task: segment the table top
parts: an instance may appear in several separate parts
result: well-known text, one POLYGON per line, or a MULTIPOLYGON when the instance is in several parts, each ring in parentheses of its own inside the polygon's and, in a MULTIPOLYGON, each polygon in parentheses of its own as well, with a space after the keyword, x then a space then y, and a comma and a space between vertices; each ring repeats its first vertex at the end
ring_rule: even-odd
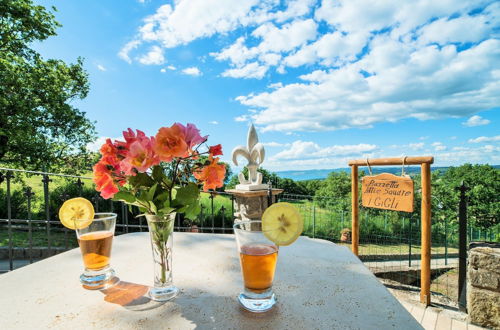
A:
POLYGON ((84 290, 78 280, 83 268, 79 248, 69 251, 0 276, 0 304, 1 308, 0 329, 139 329, 155 328, 190 329, 227 329, 231 328, 246 329, 388 329, 392 328, 421 329, 420 325, 359 260, 348 249, 327 241, 302 237, 290 246, 280 248, 277 267, 273 289, 279 302, 271 311, 260 314, 250 313, 239 306, 237 296, 243 285, 234 235, 187 233, 174 232, 173 275, 175 284, 181 291, 174 300, 164 303, 154 302, 147 298, 148 285, 153 285, 153 266, 148 232, 119 235, 114 239, 111 263, 121 281, 111 289, 99 291, 84 290))

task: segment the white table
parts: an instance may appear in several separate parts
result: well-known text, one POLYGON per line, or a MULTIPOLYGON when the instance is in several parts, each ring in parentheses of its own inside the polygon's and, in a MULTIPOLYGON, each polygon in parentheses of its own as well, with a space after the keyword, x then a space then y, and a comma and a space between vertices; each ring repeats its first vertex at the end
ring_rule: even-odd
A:
POLYGON ((226 329, 230 328, 245 329, 421 329, 420 325, 359 260, 346 248, 326 241, 301 237, 293 245, 280 248, 274 287, 278 302, 273 310, 262 314, 254 314, 246 311, 239 306, 236 298, 242 287, 242 280, 234 235, 186 233, 174 233, 174 281, 181 291, 178 297, 172 301, 161 304, 150 300, 144 295, 153 281, 151 252, 148 233, 134 233, 115 237, 111 259, 111 263, 121 281, 117 286, 105 292, 84 290, 79 283, 79 276, 83 268, 79 249, 72 250, 0 276, 0 329, 169 329, 226 329))

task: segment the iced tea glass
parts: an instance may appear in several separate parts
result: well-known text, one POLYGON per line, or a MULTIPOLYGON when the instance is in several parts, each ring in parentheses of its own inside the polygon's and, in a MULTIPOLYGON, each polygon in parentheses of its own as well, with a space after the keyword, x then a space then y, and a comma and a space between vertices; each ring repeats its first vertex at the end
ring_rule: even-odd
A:
MULTIPOLYGON (((110 287, 112 285, 115 273, 110 266, 110 259, 112 244, 114 234, 117 214, 113 213, 96 213, 94 219, 90 225, 84 228, 76 229, 76 233, 78 241, 82 254, 85 270, 80 276, 80 280, 84 288, 92 290, 103 289, 110 287)), ((75 227, 78 228, 77 224, 75 227)))
POLYGON ((275 272, 278 255, 278 246, 264 236, 262 232, 261 221, 242 221, 233 226, 236 238, 244 283, 244 290, 239 294, 238 299, 241 305, 246 309, 252 312, 264 312, 269 310, 276 304, 276 297, 272 290, 272 286, 275 272))

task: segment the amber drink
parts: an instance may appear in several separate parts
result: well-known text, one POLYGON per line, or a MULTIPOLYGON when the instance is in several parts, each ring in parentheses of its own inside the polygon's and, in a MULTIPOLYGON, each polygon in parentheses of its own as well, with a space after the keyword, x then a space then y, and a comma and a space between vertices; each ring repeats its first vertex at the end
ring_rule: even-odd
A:
POLYGON ((278 248, 274 243, 270 241, 262 234, 260 221, 244 221, 234 225, 234 230, 237 240, 244 285, 244 290, 238 297, 240 304, 246 309, 253 312, 264 312, 269 310, 276 304, 276 297, 272 290, 273 283, 278 255, 278 248))
POLYGON ((112 213, 96 213, 93 220, 88 227, 76 229, 77 237, 81 252, 85 268, 84 273, 80 276, 80 280, 84 288, 89 289, 103 289, 109 287, 113 282, 115 272, 110 266, 110 259, 116 220, 116 214, 112 213))
POLYGON ((267 244, 255 244, 253 245, 249 244, 240 247, 240 259, 244 282, 245 289, 258 293, 268 290, 272 287, 278 254, 278 250, 275 246, 267 244))
POLYGON ((102 231, 100 232, 90 233, 82 235, 78 238, 78 242, 82 253, 84 264, 87 269, 95 270, 99 270, 109 266, 109 260, 110 258, 113 233, 108 231, 102 231))

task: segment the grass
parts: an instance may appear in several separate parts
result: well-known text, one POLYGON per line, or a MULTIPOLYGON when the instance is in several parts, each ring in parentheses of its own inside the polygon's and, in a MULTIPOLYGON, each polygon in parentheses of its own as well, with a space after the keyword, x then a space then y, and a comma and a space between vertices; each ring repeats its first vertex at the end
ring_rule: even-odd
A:
MULTIPOLYGON (((409 244, 396 244, 392 245, 376 244, 359 244, 359 254, 362 255, 407 255, 409 252, 409 244)), ((431 254, 445 254, 445 247, 443 246, 431 247, 431 254)), ((421 254, 421 247, 417 245, 418 246, 412 246, 411 250, 412 254, 421 254)), ((458 249, 454 248, 448 248, 448 254, 454 253, 458 253, 458 249)), ((336 243, 342 246, 345 246, 350 249, 352 244, 348 243, 336 243)))
POLYGON ((447 296, 454 301, 458 301, 458 268, 455 268, 441 275, 435 279, 431 283, 431 291, 443 294, 443 295, 447 296))
MULTIPOLYGON (((75 235, 73 231, 64 232, 56 231, 51 231, 50 237, 51 239, 51 247, 64 247, 68 246, 70 248, 77 247, 78 245, 75 235)), ((13 247, 28 248, 29 246, 29 236, 28 232, 24 231, 12 231, 12 237, 13 247)), ((33 230, 32 235, 32 247, 48 247, 47 234, 45 230, 33 230)), ((0 233, 0 247, 9 247, 9 238, 8 231, 3 229, 0 233)))

